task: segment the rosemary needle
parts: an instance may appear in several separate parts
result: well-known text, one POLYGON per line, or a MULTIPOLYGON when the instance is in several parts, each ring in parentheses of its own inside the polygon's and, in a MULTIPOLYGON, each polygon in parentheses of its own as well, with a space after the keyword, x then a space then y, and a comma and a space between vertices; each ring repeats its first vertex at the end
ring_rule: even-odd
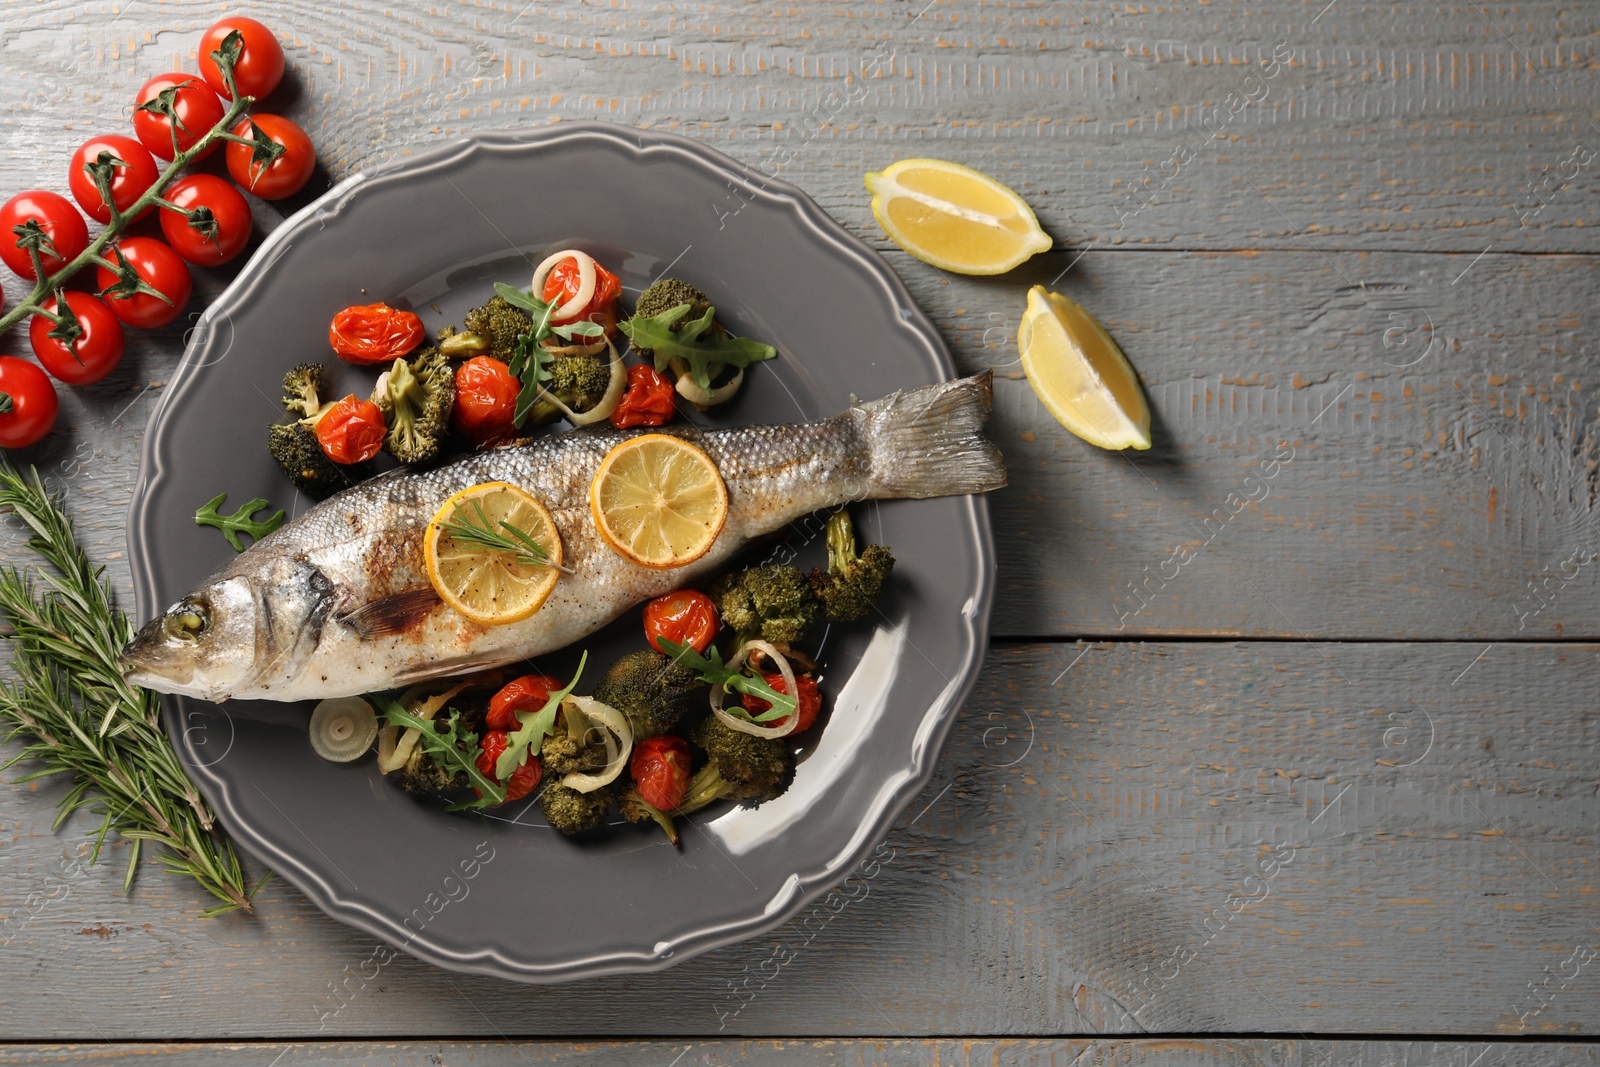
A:
POLYGON ((529 534, 504 519, 498 524, 506 533, 496 531, 479 501, 474 500, 470 502, 482 525, 466 520, 454 518, 440 524, 440 528, 448 533, 457 541, 478 547, 512 554, 515 562, 529 566, 545 566, 554 568, 568 574, 574 573, 570 568, 552 562, 543 548, 529 534))

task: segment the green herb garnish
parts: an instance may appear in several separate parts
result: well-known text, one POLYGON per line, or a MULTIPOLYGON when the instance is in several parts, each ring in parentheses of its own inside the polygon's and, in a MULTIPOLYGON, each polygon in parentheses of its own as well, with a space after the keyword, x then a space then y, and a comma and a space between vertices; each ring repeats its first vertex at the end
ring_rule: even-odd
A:
POLYGON ((515 353, 507 365, 511 373, 522 385, 515 406, 513 424, 520 429, 543 389, 543 383, 551 380, 549 365, 554 358, 541 343, 554 335, 569 340, 584 338, 591 340, 604 337, 605 331, 599 324, 583 321, 553 326, 549 320, 558 306, 557 302, 547 302, 505 283, 496 282, 495 290, 508 303, 528 313, 534 320, 533 328, 518 336, 515 353))
POLYGON ((549 566, 569 574, 573 573, 570 569, 551 561, 544 549, 527 533, 509 522, 502 520, 499 524, 505 533, 496 532, 479 501, 473 499, 471 503, 482 526, 465 519, 453 518, 441 524, 441 529, 448 532, 455 540, 479 547, 512 554, 514 562, 530 566, 549 566))
POLYGON ((778 353, 773 346, 744 338, 704 336, 712 324, 715 308, 710 306, 699 319, 686 322, 678 329, 672 329, 691 312, 691 305, 685 303, 654 316, 635 316, 618 323, 619 330, 630 339, 636 349, 647 349, 653 352, 657 373, 666 370, 671 358, 678 357, 688 361, 694 381, 704 390, 711 390, 710 363, 720 363, 739 368, 746 368, 750 363, 774 358, 778 353))
POLYGON ((507 781, 513 772, 520 766, 530 748, 537 752, 545 736, 553 731, 556 711, 561 701, 572 693, 582 675, 587 659, 586 649, 580 657, 580 662, 573 678, 565 688, 551 694, 543 707, 538 711, 524 718, 518 713, 519 728, 507 737, 507 747, 498 758, 495 769, 496 777, 507 781))
POLYGON ((419 742, 425 751, 456 770, 463 772, 480 795, 472 801, 463 801, 450 805, 447 810, 460 810, 485 807, 505 802, 505 788, 484 774, 476 765, 477 733, 459 730, 459 711, 450 709, 441 732, 438 721, 422 719, 392 699, 384 701, 383 717, 386 724, 419 731, 419 742))
POLYGON ((222 531, 226 539, 236 552, 244 552, 246 547, 238 540, 241 533, 250 535, 253 542, 258 542, 281 525, 285 512, 281 509, 267 519, 258 521, 252 520, 251 516, 269 506, 268 501, 261 498, 252 499, 229 516, 220 515, 218 509, 228 499, 225 493, 215 497, 195 513, 195 524, 214 527, 222 531))
POLYGON ((712 685, 720 685, 725 692, 753 696, 769 703, 772 707, 758 715, 752 715, 741 708, 727 709, 730 713, 757 723, 761 723, 783 718, 797 709, 797 697, 775 691, 760 674, 750 675, 728 668, 723 662, 719 652, 714 646, 709 649, 709 656, 703 655, 687 644, 679 644, 664 637, 657 637, 657 645, 673 660, 698 672, 700 680, 712 685))

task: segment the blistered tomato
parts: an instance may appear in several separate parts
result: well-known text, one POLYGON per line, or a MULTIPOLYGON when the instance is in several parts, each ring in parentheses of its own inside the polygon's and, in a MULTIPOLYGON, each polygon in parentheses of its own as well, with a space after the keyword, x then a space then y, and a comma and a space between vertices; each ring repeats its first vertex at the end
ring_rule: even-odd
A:
POLYGON ((331 408, 316 424, 315 431, 324 452, 334 462, 342 464, 355 464, 373 458, 381 449, 386 431, 382 410, 375 404, 351 394, 331 408))
POLYGON ((676 412, 674 385, 647 364, 640 364, 629 368, 627 376, 627 390, 609 419, 618 428, 641 426, 661 426, 672 420, 676 412))
POLYGON ((456 392, 452 414, 452 424, 479 447, 508 440, 515 434, 514 417, 516 399, 521 387, 504 362, 487 356, 478 356, 464 362, 456 371, 456 392))

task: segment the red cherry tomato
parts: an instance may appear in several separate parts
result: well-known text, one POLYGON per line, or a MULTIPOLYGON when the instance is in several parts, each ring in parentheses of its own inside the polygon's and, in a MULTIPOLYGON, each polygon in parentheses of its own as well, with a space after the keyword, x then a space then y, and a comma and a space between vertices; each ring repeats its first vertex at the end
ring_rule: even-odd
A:
MULTIPOLYGON (((32 348, 41 365, 60 381, 75 385, 88 384, 104 378, 119 364, 124 352, 124 333, 122 324, 103 300, 88 293, 67 291, 65 296, 67 307, 75 318, 82 333, 71 343, 50 335, 58 326, 42 314, 34 316, 28 329, 32 348)), ((42 306, 45 311, 57 312, 57 300, 51 297, 42 306)))
POLYGON ((630 763, 630 771, 642 799, 662 812, 669 812, 681 806, 690 781, 690 752, 688 744, 684 739, 671 735, 661 735, 640 740, 635 746, 630 763))
POLYGON ((226 161, 229 174, 240 186, 264 199, 272 200, 291 196, 305 186, 315 167, 315 151, 309 138, 299 126, 284 117, 262 113, 243 119, 230 130, 235 136, 257 140, 262 136, 285 149, 275 160, 260 154, 260 149, 234 141, 227 142, 226 161))
POLYGON ((715 636, 720 623, 718 612, 712 600, 704 594, 694 590, 683 589, 669 593, 650 601, 643 610, 643 626, 648 642, 659 652, 666 652, 658 642, 664 638, 678 645, 688 644, 702 654, 708 649, 715 636))
MULTIPOLYGON (((123 213, 159 179, 159 169, 149 151, 135 139, 121 135, 105 135, 88 140, 73 154, 69 167, 68 184, 73 197, 90 217, 103 224, 110 222, 111 214, 87 166, 97 162, 102 153, 123 163, 112 167, 111 194, 117 210, 123 213)), ((136 218, 144 218, 151 209, 147 207, 136 218)))
MULTIPOLYGON (((542 777, 542 764, 530 749, 522 764, 515 769, 506 784, 506 801, 513 801, 527 796, 536 789, 542 777)), ((490 779, 496 779, 495 766, 507 747, 509 735, 505 730, 489 730, 480 741, 480 753, 475 762, 480 772, 490 779)))
POLYGON ((486 722, 491 729, 502 730, 516 730, 521 724, 517 713, 535 713, 543 709, 552 693, 563 688, 561 681, 548 676, 526 675, 513 680, 498 691, 490 701, 486 722))
POLYGON ((324 452, 334 462, 342 464, 355 464, 373 458, 381 449, 386 431, 382 410, 374 403, 350 394, 331 408, 316 424, 315 431, 324 452))
POLYGON ((676 412, 675 389, 672 383, 647 364, 640 364, 629 368, 627 376, 627 389, 609 420, 618 428, 641 426, 661 426, 671 421, 676 412))
MULTIPOLYGON (((820 696, 815 679, 807 675, 799 675, 796 679, 799 693, 796 713, 799 719, 794 732, 803 732, 813 725, 820 711, 820 696)), ((759 715, 769 710, 773 706, 767 701, 746 693, 742 699, 743 706, 751 715, 759 715)), ((775 692, 785 695, 787 688, 781 673, 763 674, 764 679, 775 692)), ((788 721, 788 715, 764 724, 773 727, 781 726, 788 721)))
POLYGON ((455 381, 456 393, 452 414, 452 424, 479 447, 485 447, 511 439, 517 433, 514 425, 515 403, 521 387, 505 363, 488 356, 478 356, 466 361, 457 369, 455 381))
MULTIPOLYGON (((226 112, 226 107, 216 93, 197 76, 180 72, 170 72, 153 77, 141 87, 136 96, 133 124, 138 139, 151 154, 163 160, 174 159, 174 132, 178 151, 186 151, 221 121, 226 112), (170 115, 146 106, 161 107, 163 102, 178 119, 176 128, 170 115)), ((217 139, 198 158, 210 156, 222 142, 217 139)))
POLYGON ((237 257, 246 247, 252 232, 253 223, 248 203, 234 186, 221 178, 208 174, 192 174, 179 179, 167 189, 165 199, 192 213, 192 218, 171 209, 163 209, 160 216, 162 230, 173 250, 190 263, 205 266, 221 265, 237 257))
MULTIPOLYGON (((584 320, 596 322, 606 327, 608 335, 614 334, 615 316, 615 303, 621 291, 620 279, 596 262, 595 290, 590 300, 576 315, 559 319, 552 318, 552 322, 562 324, 584 320)), ((547 303, 554 303, 558 306, 576 297, 581 290, 581 273, 577 260, 569 257, 554 266, 546 277, 542 299, 547 303)))
POLYGON ((360 365, 389 364, 413 350, 424 338, 424 329, 419 317, 410 312, 395 309, 380 303, 348 307, 337 313, 332 320, 328 335, 329 341, 336 354, 349 362, 360 365))
POLYGON ((35 280, 35 273, 28 251, 18 244, 20 238, 13 229, 31 221, 38 223, 54 249, 54 255, 41 248, 42 261, 46 274, 52 274, 86 249, 89 243, 87 226, 81 214, 67 199, 51 191, 32 190, 17 194, 0 207, 0 258, 13 272, 26 279, 35 280))
POLYGON ((224 49, 224 43, 231 32, 240 34, 239 51, 234 60, 233 77, 239 93, 259 99, 272 91, 280 83, 285 64, 283 49, 270 29, 258 21, 245 17, 230 17, 220 21, 208 29, 201 39, 198 49, 200 73, 210 87, 222 98, 232 100, 233 96, 212 53, 224 49))
MULTIPOLYGON (((167 324, 183 313, 191 294, 192 282, 187 265, 170 247, 157 239, 145 237, 127 237, 115 246, 144 283, 165 296, 166 300, 147 293, 124 294, 106 291, 121 283, 118 275, 103 266, 97 269, 97 288, 114 312, 125 324, 141 328, 156 328, 167 324)), ((115 262, 116 255, 107 256, 115 262)))
POLYGON ((12 356, 0 356, 0 448, 20 448, 35 443, 45 436, 55 424, 59 403, 55 389, 46 374, 31 363, 12 356))

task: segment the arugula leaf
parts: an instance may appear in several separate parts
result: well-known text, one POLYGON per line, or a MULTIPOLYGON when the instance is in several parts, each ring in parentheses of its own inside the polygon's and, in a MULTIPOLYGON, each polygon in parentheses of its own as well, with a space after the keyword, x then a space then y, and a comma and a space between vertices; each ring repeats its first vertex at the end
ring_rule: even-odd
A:
POLYGON ((220 515, 218 509, 228 499, 226 492, 214 498, 194 513, 196 525, 212 526, 222 531, 226 539, 236 552, 244 552, 246 547, 239 540, 240 533, 249 534, 254 542, 258 542, 280 526, 286 513, 281 509, 265 520, 255 521, 249 517, 269 506, 267 500, 260 498, 253 499, 240 507, 235 513, 227 516, 220 515))
POLYGON ((555 714, 560 702, 573 691, 582 675, 587 659, 586 649, 581 655, 579 665, 571 682, 561 690, 551 694, 544 706, 537 712, 524 718, 522 713, 518 713, 519 728, 508 737, 506 748, 497 761, 495 768, 495 776, 502 780, 508 780, 513 772, 522 764, 531 747, 536 754, 545 736, 553 731, 555 714))
POLYGON ((726 667, 721 658, 720 653, 714 646, 710 648, 709 656, 703 655, 687 644, 679 644, 664 637, 657 637, 659 648, 675 661, 697 671, 701 680, 710 684, 722 686, 724 692, 753 696, 770 703, 769 710, 758 715, 753 715, 741 708, 727 708, 730 713, 757 723, 761 723, 783 718, 797 709, 796 696, 776 692, 761 675, 750 675, 726 667))
POLYGON ((505 802, 505 788, 482 773, 476 765, 476 757, 470 754, 477 749, 478 737, 473 731, 458 732, 460 712, 451 708, 442 732, 438 730, 436 721, 421 719, 392 699, 386 701, 383 716, 387 725, 418 729, 424 751, 438 758, 449 767, 465 772, 471 784, 478 789, 481 796, 472 801, 464 801, 450 806, 450 810, 485 807, 505 802))
POLYGON ((743 369, 751 363, 776 358, 777 352, 773 346, 744 338, 716 336, 702 337, 712 324, 715 308, 710 306, 699 319, 686 322, 677 331, 672 328, 692 310, 689 304, 681 304, 656 316, 634 316, 618 323, 618 329, 628 337, 636 349, 648 349, 654 353, 655 368, 658 372, 665 371, 672 356, 682 358, 689 363, 694 380, 701 388, 709 391, 711 387, 709 363, 717 362, 743 369))
POLYGON ((604 336, 605 329, 596 323, 582 321, 554 326, 549 321, 557 306, 554 302, 547 302, 503 282, 496 282, 495 291, 508 303, 528 313, 534 320, 534 326, 517 337, 516 350, 508 365, 509 371, 521 384, 514 411, 514 426, 521 428, 543 389, 543 384, 552 378, 549 367, 555 358, 541 343, 554 334, 570 341, 580 337, 592 340, 604 336))

